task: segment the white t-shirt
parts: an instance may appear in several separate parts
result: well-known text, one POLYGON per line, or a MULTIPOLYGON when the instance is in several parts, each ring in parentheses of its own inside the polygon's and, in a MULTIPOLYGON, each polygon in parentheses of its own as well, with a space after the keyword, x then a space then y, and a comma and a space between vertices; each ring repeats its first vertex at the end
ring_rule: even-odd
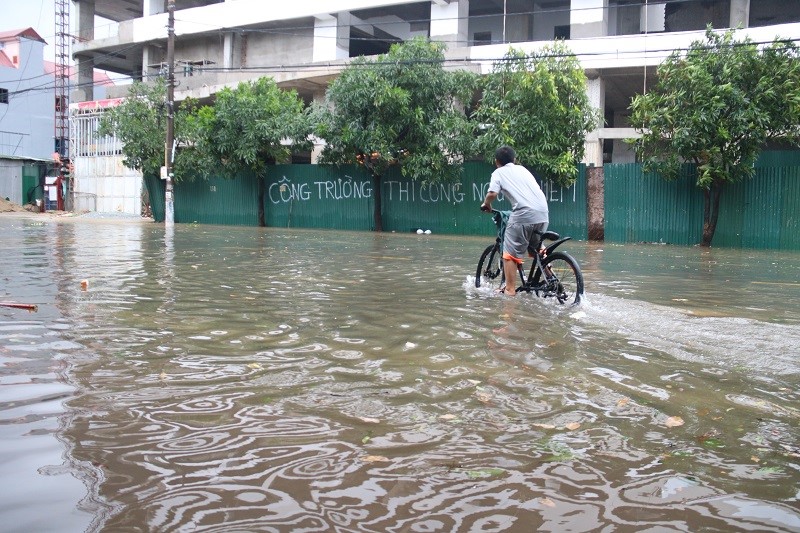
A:
POLYGON ((535 224, 549 222, 549 211, 546 197, 533 176, 524 166, 508 163, 502 167, 495 169, 491 176, 489 191, 504 195, 510 202, 512 206, 512 214, 508 222, 525 223, 535 224))

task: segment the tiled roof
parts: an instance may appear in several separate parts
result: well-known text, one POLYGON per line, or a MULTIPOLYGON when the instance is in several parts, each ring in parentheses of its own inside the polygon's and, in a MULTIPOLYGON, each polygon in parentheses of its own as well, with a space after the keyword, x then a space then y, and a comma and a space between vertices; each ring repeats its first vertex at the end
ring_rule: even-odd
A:
POLYGON ((4 31, 0 31, 0 42, 6 42, 12 40, 17 40, 21 37, 23 37, 45 43, 47 42, 31 27, 28 28, 4 31))

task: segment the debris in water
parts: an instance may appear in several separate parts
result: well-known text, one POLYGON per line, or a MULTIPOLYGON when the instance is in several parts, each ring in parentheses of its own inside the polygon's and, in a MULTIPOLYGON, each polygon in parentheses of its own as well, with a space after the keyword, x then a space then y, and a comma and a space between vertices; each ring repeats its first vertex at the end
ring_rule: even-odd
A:
POLYGON ((668 427, 678 427, 684 425, 684 421, 681 417, 677 416, 673 416, 666 419, 665 424, 668 427))

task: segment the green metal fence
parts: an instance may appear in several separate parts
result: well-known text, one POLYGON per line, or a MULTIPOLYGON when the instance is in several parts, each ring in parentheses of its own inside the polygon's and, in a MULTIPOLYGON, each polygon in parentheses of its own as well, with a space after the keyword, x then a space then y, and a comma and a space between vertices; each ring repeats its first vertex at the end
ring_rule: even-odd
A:
MULTIPOLYGON (((605 165, 605 239, 610 242, 658 242, 686 245, 698 244, 702 238, 703 194, 695 185, 695 170, 690 164, 684 167, 678 180, 669 182, 654 174, 644 174, 640 164, 605 165)), ((373 181, 360 166, 278 165, 271 168, 265 182, 264 210, 267 226, 351 230, 373 230, 373 181)), ((758 161, 755 178, 723 188, 714 246, 786 249, 800 250, 800 152, 768 152, 758 161)), ((460 183, 426 185, 403 178, 396 169, 383 177, 382 194, 384 231, 405 232, 421 228, 444 234, 493 235, 494 229, 488 217, 477 210, 485 195, 492 167, 484 163, 466 163, 460 183)), ((243 175, 234 180, 217 179, 176 182, 175 219, 176 223, 258 225, 258 182, 254 176, 243 175)), ((559 188, 545 180, 543 187, 550 203, 550 227, 559 233, 583 240, 587 238, 587 194, 585 168, 581 167, 577 183, 569 188, 559 188)), ((155 220, 164 221, 164 183, 156 177, 145 177, 155 220)), ((497 207, 508 208, 507 202, 499 202, 497 207)))
MULTIPOLYGON (((704 197, 702 191, 695 186, 696 176, 694 166, 685 165, 678 180, 668 182, 657 175, 643 173, 640 164, 605 165, 605 240, 611 242, 659 242, 693 246, 701 241, 702 233, 704 197)), ((800 166, 764 166, 758 164, 753 179, 725 186, 721 192, 719 218, 713 242, 713 246, 800 250, 800 166)), ((771 155, 770 161, 780 161, 771 155)))
MULTIPOLYGON (((330 228, 352 230, 370 230, 374 228, 373 217, 374 195, 372 178, 360 166, 278 165, 269 173, 266 200, 267 226, 283 227, 330 228)), ((424 183, 403 178, 398 169, 392 169, 382 179, 382 208, 384 230, 402 232, 428 229, 435 233, 471 235, 492 235, 494 230, 489 217, 477 210, 487 191, 492 166, 482 163, 466 163, 460 183, 424 183)), ((550 202, 551 227, 579 239, 586 239, 587 229, 585 173, 582 166, 580 175, 575 186, 568 188, 557 187, 545 179, 543 186, 550 202)), ((501 209, 511 209, 507 201, 501 201, 495 205, 501 209)))
MULTIPOLYGON (((266 226, 352 230, 373 230, 374 183, 368 173, 360 166, 277 165, 270 168, 266 179, 264 205, 266 226)), ((483 163, 465 163, 461 182, 427 184, 402 177, 398 169, 393 169, 382 178, 382 210, 384 231, 406 232, 422 229, 435 233, 473 235, 493 235, 494 228, 490 218, 477 209, 485 196, 493 167, 483 163)), ((234 180, 215 178, 208 180, 181 181, 175 184, 175 223, 195 222, 213 224, 258 225, 258 183, 253 176, 243 175, 234 180)), ((559 187, 546 180, 542 184, 549 201, 552 229, 577 239, 585 239, 587 235, 586 192, 585 172, 582 166, 576 184, 568 188, 559 187)), ((144 179, 151 197, 151 207, 155 220, 164 221, 164 183, 156 177, 149 176, 144 179)), ((495 207, 509 209, 508 201, 500 201, 495 207)))
POLYGON ((687 165, 681 169, 681 175, 675 181, 667 181, 653 173, 643 173, 641 164, 605 164, 604 171, 605 240, 609 242, 656 242, 689 245, 699 242, 702 235, 703 194, 694 185, 696 180, 693 167, 687 165))

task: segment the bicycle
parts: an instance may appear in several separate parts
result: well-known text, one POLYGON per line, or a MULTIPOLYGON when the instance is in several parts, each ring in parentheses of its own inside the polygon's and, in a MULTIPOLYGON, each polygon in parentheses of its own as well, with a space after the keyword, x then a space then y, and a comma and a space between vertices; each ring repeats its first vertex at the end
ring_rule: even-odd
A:
MULTIPOLYGON (((584 290, 584 282, 582 273, 576 260, 566 252, 553 250, 572 237, 563 237, 552 231, 547 231, 541 234, 542 242, 546 240, 554 241, 541 252, 541 250, 531 254, 534 258, 527 279, 521 264, 516 266, 522 283, 516 290, 517 293, 522 292, 533 293, 542 298, 554 298, 558 303, 575 305, 580 303, 584 290)), ((496 242, 485 249, 480 257, 476 271, 475 284, 476 288, 486 285, 497 291, 505 285, 502 254, 503 239, 506 225, 510 212, 491 209, 493 218, 498 230, 496 242)))

